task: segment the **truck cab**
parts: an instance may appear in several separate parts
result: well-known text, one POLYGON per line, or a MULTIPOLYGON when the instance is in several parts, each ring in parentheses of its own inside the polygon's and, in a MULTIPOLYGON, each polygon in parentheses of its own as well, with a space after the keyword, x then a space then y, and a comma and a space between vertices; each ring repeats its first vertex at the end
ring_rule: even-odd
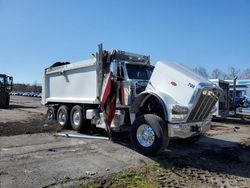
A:
POLYGON ((114 74, 117 78, 117 80, 119 84, 118 94, 120 99, 120 105, 131 105, 136 97, 138 95, 146 89, 149 80, 151 76, 154 69, 154 66, 151 65, 147 63, 121 62, 117 63, 113 63, 112 68, 112 70, 114 74))
MULTIPOLYGON (((117 117, 124 116, 119 112, 127 108, 130 116, 131 128, 131 138, 132 142, 141 153, 149 154, 162 151, 161 146, 168 142, 170 138, 177 138, 185 140, 187 142, 193 142, 198 140, 205 132, 209 130, 211 121, 212 114, 216 108, 214 107, 222 91, 220 87, 216 86, 212 83, 198 75, 188 68, 182 65, 172 62, 158 61, 155 66, 150 65, 150 56, 145 56, 144 61, 137 61, 136 58, 143 59, 140 55, 134 54, 132 59, 130 53, 125 52, 121 54, 128 55, 127 61, 115 61, 112 65, 111 71, 116 75, 119 86, 118 93, 121 107, 117 103, 118 110, 117 117), (157 131, 166 136, 156 135, 157 131), (158 147, 154 144, 158 142, 162 142, 158 147), (161 137, 158 141, 157 136, 161 137)), ((116 125, 112 124, 114 129, 122 127, 125 118, 115 118, 121 121, 116 121, 116 125)))

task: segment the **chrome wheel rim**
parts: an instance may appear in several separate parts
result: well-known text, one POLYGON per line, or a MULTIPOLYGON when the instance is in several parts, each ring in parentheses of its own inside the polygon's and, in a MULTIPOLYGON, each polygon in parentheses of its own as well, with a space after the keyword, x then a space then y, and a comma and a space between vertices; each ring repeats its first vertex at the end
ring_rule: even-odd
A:
POLYGON ((62 111, 60 111, 58 117, 58 121, 60 125, 64 125, 66 121, 66 114, 62 111))
POLYGON ((145 147, 149 147, 154 143, 155 139, 155 135, 153 130, 149 125, 145 124, 141 125, 140 125, 137 130, 137 134, 136 134, 138 142, 143 146, 145 147))
POLYGON ((73 114, 73 123, 78 126, 80 123, 80 112, 79 111, 75 111, 73 114))

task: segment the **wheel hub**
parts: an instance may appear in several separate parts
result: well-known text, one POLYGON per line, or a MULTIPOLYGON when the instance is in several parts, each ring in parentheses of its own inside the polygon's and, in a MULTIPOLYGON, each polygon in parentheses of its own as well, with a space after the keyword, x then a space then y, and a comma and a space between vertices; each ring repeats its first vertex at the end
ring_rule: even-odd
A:
POLYGON ((80 123, 80 112, 76 111, 75 113, 74 111, 73 117, 73 121, 75 125, 79 125, 80 123))
POLYGON ((153 130, 149 125, 145 124, 141 125, 140 125, 137 130, 137 139, 140 144, 145 147, 149 147, 154 143, 155 139, 155 135, 153 130))
POLYGON ((59 111, 58 121, 60 125, 64 125, 66 121, 66 117, 65 113, 61 111, 60 113, 59 111))

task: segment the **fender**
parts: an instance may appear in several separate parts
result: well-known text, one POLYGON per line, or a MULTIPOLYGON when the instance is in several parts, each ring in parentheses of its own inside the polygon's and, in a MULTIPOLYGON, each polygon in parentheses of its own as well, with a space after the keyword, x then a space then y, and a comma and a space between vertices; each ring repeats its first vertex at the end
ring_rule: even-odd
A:
POLYGON ((164 112, 164 116, 166 121, 168 121, 168 117, 169 117, 167 108, 167 104, 160 94, 157 93, 152 91, 147 90, 141 93, 137 96, 136 97, 133 102, 131 106, 131 113, 138 113, 141 106, 143 106, 143 105, 147 100, 150 96, 153 96, 157 98, 161 104, 163 108, 164 112))

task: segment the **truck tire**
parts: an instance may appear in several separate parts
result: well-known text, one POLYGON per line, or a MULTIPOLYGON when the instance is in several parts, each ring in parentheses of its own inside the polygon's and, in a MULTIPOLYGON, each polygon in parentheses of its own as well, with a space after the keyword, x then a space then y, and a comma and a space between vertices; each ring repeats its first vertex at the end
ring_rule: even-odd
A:
POLYGON ((5 96, 3 92, 0 92, 0 107, 4 107, 5 105, 5 96))
POLYGON ((56 116, 54 107, 48 107, 47 112, 47 118, 48 122, 51 122, 56 119, 56 116))
POLYGON ((8 107, 9 106, 9 102, 10 98, 8 93, 6 92, 0 92, 0 106, 3 107, 8 107))
POLYGON ((84 121, 82 111, 82 107, 78 105, 75 106, 71 109, 70 118, 71 125, 74 130, 78 131, 82 130, 84 125, 84 121))
POLYGON ((69 128, 69 110, 67 106, 65 105, 61 105, 58 110, 57 113, 57 120, 59 124, 60 124, 63 129, 69 128))
POLYGON ((132 125, 130 134, 131 140, 132 143, 137 151, 143 154, 148 155, 161 154, 167 146, 169 142, 169 140, 166 123, 158 116, 151 114, 146 114, 141 116, 140 116, 136 119, 132 125))

